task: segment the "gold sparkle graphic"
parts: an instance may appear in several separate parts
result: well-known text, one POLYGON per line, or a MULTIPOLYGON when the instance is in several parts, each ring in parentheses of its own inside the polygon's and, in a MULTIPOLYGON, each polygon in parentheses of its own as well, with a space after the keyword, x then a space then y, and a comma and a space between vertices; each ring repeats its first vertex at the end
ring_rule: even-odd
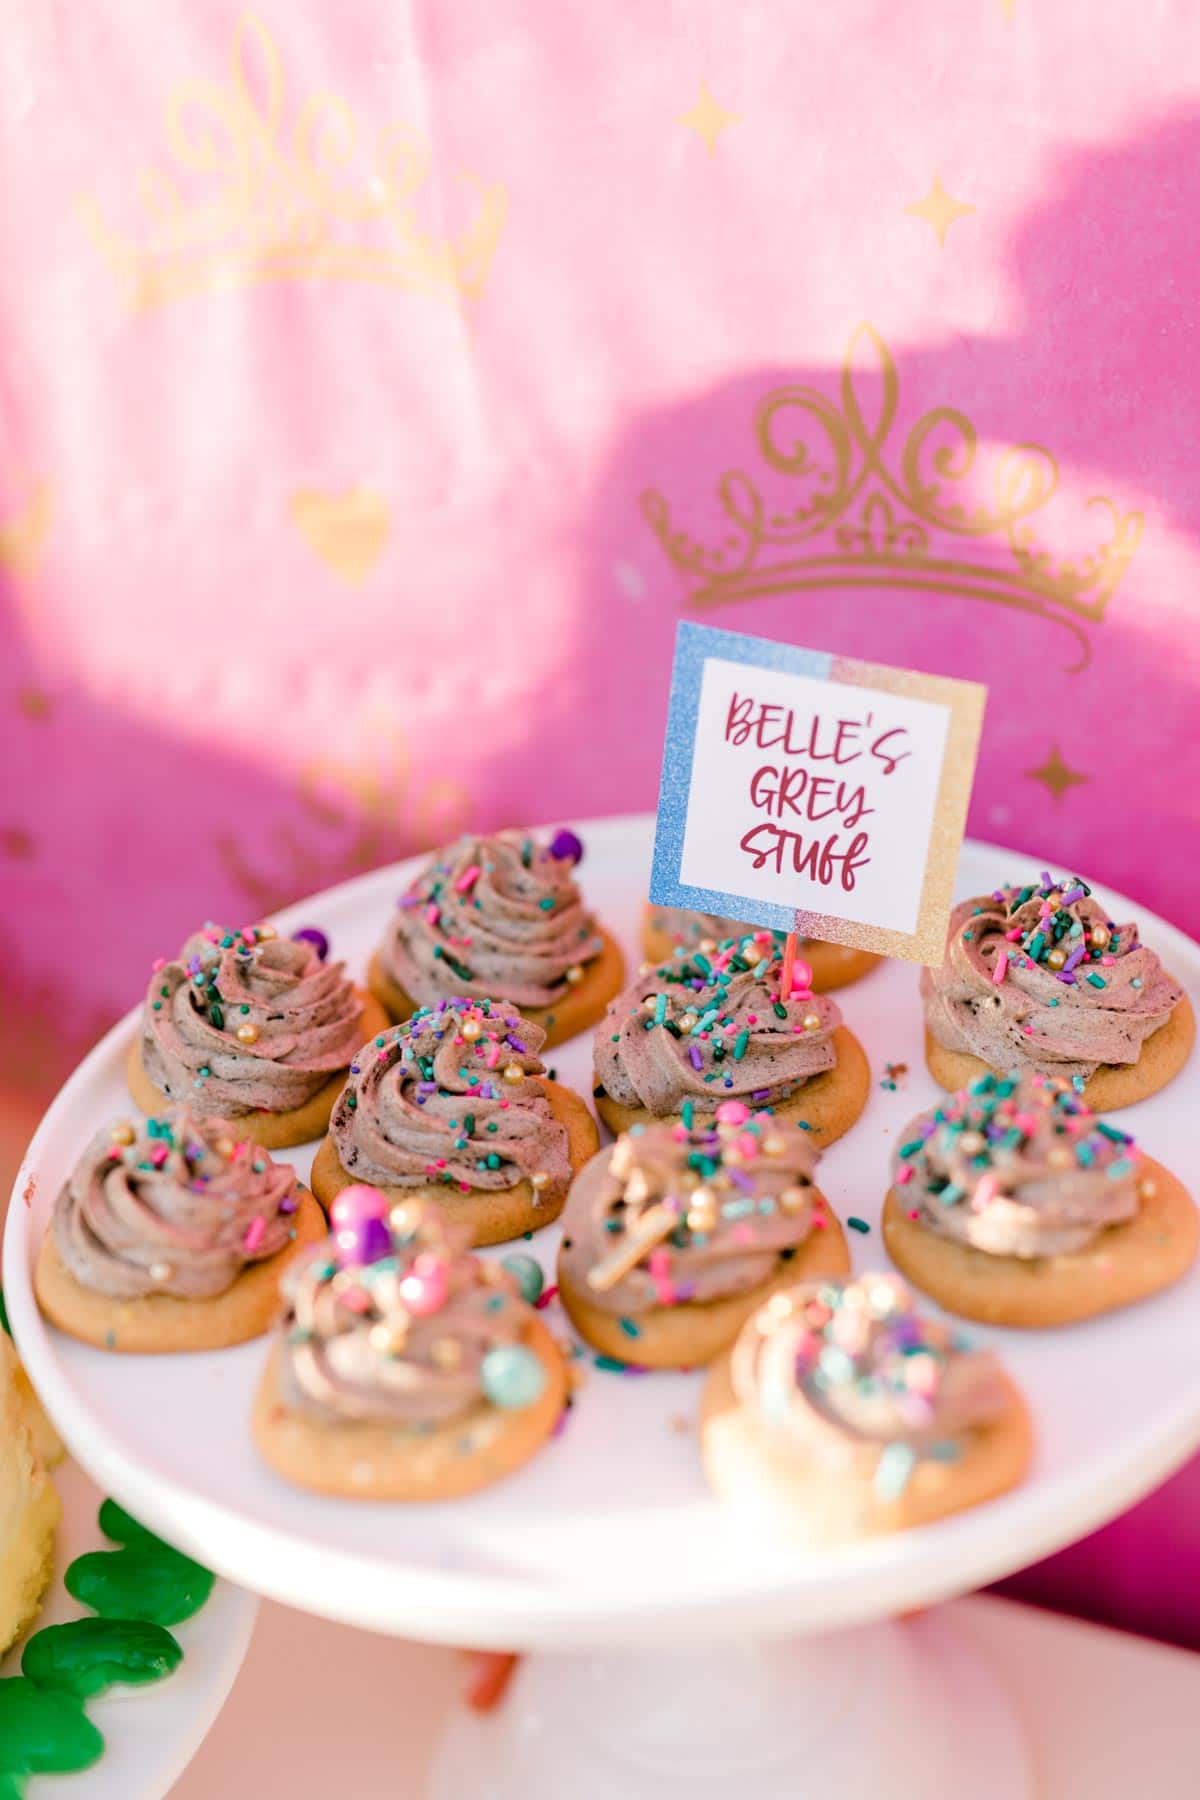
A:
POLYGON ((32 857, 35 847, 35 842, 31 833, 19 827, 6 827, 0 831, 0 846, 6 856, 16 860, 25 860, 32 857))
POLYGON ((40 722, 48 720, 52 716, 53 704, 49 695, 40 689, 28 688, 21 691, 17 698, 18 709, 24 717, 30 720, 40 722))
POLYGON ((1072 787, 1087 783, 1091 778, 1087 772, 1072 769, 1063 758, 1057 744, 1051 748, 1048 758, 1042 765, 1024 772, 1027 778, 1041 782, 1058 803, 1072 787))
POLYGON ((703 141, 710 156, 714 154, 722 133, 731 126, 740 122, 741 116, 722 108, 714 98, 705 81, 701 81, 698 99, 689 111, 677 116, 676 122, 694 132, 703 141))
POLYGON ((976 211, 975 205, 955 199, 943 186, 939 174, 935 172, 930 188, 922 199, 905 207, 904 211, 928 224, 937 236, 939 246, 944 247, 950 227, 959 219, 976 211))

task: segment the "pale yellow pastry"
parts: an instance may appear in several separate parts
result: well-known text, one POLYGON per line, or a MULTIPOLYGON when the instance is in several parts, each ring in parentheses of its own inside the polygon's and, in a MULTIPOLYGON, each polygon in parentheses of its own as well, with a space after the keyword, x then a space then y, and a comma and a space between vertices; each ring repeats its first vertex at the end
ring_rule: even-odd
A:
POLYGON ((0 1333, 0 1653, 7 1649, 35 1618, 52 1571, 54 1539, 62 1508, 34 1440, 27 1391, 23 1388, 17 1356, 6 1333, 0 1333))

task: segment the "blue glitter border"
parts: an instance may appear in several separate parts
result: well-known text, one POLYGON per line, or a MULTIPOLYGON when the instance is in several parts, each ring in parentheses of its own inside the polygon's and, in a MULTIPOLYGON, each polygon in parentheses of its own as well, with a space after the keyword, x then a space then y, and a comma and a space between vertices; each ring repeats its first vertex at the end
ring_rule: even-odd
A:
POLYGON ((655 904, 708 912, 785 931, 795 928, 795 909, 749 896, 682 884, 680 876, 701 686, 705 661, 715 658, 754 667, 829 680, 835 659, 832 654, 680 620, 677 629, 665 738, 649 896, 655 904))

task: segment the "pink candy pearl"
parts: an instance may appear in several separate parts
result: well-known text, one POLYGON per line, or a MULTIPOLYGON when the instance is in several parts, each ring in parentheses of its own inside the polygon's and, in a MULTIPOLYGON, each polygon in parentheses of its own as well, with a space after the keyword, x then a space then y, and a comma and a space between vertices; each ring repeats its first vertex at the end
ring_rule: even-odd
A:
POLYGON ((718 1122, 730 1124, 739 1124, 745 1122, 750 1116, 750 1109, 742 1102, 730 1100, 722 1103, 716 1110, 716 1118, 718 1122))
POLYGON ((386 1217, 389 1207, 389 1199, 378 1189, 366 1184, 353 1184, 340 1191, 330 1206, 330 1219, 336 1232, 348 1229, 352 1230, 368 1219, 381 1219, 386 1217))
POLYGON ((416 1258, 412 1270, 399 1284, 400 1298, 409 1312, 418 1317, 427 1316, 436 1312, 446 1303, 448 1292, 446 1265, 437 1258, 422 1253, 416 1258))

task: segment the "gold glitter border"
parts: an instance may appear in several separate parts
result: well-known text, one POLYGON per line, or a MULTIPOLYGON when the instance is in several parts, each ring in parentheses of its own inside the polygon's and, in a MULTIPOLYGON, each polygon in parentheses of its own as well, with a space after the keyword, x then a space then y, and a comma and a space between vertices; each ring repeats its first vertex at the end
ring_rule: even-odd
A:
POLYGON ((949 720, 915 932, 910 934, 826 914, 797 910, 795 927, 805 935, 890 957, 935 966, 942 964, 957 867, 973 783, 987 694, 982 684, 834 656, 829 680, 937 704, 948 709, 949 720))

